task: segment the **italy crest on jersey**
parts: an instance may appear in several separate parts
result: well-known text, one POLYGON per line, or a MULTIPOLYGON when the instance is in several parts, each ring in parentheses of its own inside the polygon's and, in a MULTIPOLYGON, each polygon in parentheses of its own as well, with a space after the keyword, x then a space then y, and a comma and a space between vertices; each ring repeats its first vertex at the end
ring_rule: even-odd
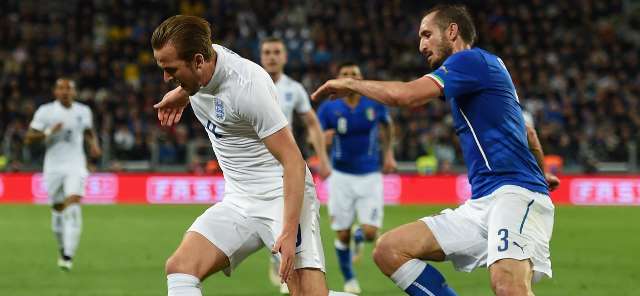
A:
POLYGON ((374 121, 375 119, 375 110, 371 107, 370 107, 366 109, 366 116, 369 121, 374 121))
POLYGON ((223 121, 225 118, 224 104, 223 104, 222 100, 218 98, 214 98, 215 114, 216 119, 220 121, 223 121))

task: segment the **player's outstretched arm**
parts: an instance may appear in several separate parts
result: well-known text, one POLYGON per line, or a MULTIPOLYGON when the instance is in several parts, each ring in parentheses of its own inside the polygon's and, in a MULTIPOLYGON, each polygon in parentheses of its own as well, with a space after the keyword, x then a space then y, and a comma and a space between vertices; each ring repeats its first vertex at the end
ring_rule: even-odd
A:
POLYGON ((276 159, 280 162, 283 167, 284 173, 283 179, 284 185, 284 196, 283 227, 282 232, 273 247, 272 252, 281 254, 281 261, 279 273, 283 281, 287 281, 293 272, 295 253, 295 247, 299 224, 300 216, 303 200, 306 166, 301 154, 290 130, 287 126, 277 132, 263 139, 264 144, 276 159))
POLYGON ((188 93, 179 86, 178 87, 164 95, 163 99, 152 107, 157 110, 158 114, 158 118, 162 126, 171 126, 179 122, 181 118, 184 108, 188 105, 189 101, 188 93))
POLYGON ((360 80, 348 78, 329 80, 319 88, 312 94, 312 100, 319 100, 323 98, 335 98, 342 97, 351 92, 355 92, 387 105, 403 107, 412 107, 422 105, 431 99, 440 97, 443 94, 441 89, 432 79, 425 77, 420 78, 409 82, 360 80))
POLYGON ((553 174, 549 172, 545 172, 544 162, 544 153, 536 131, 534 127, 526 124, 527 136, 530 150, 536 159, 539 167, 544 172, 546 181, 547 181, 550 191, 553 191, 559 187, 560 183, 559 178, 553 174))
POLYGON ((318 119, 316 115, 315 111, 311 110, 305 113, 304 113, 302 117, 308 132, 310 140, 317 155, 319 159, 320 163, 319 171, 319 175, 322 179, 326 179, 330 175, 332 170, 326 150, 325 137, 318 119))

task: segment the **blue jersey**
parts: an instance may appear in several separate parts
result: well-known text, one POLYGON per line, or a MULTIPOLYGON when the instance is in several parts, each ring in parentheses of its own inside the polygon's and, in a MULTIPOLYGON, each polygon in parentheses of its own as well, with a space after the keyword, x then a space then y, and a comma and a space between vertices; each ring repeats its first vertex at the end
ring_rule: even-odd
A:
POLYGON ((378 140, 378 123, 388 124, 390 120, 387 108, 383 105, 363 96, 356 107, 352 108, 341 99, 324 102, 319 108, 317 114, 323 129, 335 129, 335 134, 331 151, 331 156, 334 170, 352 174, 366 174, 380 170, 380 152, 378 140))
POLYGON ((539 193, 548 194, 548 187, 542 172, 529 148, 522 110, 513 82, 502 60, 493 54, 478 48, 458 52, 447 58, 439 69, 427 75, 435 81, 438 86, 442 88, 446 100, 450 105, 456 132, 460 139, 461 146, 468 172, 469 181, 472 187, 472 199, 479 198, 488 195, 501 186, 506 185, 517 185, 539 193))

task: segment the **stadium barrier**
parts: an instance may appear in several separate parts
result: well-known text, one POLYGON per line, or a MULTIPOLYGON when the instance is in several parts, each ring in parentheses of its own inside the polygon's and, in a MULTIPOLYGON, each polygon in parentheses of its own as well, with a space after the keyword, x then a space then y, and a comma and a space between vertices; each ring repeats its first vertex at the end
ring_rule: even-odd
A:
MULTIPOLYGON (((224 188, 223 176, 162 175, 164 174, 121 174, 99 173, 90 175, 86 183, 86 194, 83 202, 90 204, 210 204, 222 200, 224 188)), ((623 175, 619 176, 583 176, 560 176, 562 184, 559 189, 551 194, 555 204, 593 205, 640 205, 640 176, 623 175)), ((465 175, 428 176, 412 175, 385 175, 384 180, 384 196, 386 204, 458 204, 464 202, 470 195, 470 187, 465 175)), ((47 203, 46 187, 41 174, 12 173, 8 174, 0 174, 0 203, 27 203, 42 204, 47 203)), ((326 183, 316 178, 318 196, 323 203, 327 201, 327 192, 326 183)))

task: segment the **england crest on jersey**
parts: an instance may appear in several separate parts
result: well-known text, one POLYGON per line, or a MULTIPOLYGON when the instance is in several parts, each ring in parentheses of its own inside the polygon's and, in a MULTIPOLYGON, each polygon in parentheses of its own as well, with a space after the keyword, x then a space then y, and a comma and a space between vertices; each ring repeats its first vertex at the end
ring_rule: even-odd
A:
POLYGON ((214 98, 215 118, 220 121, 223 121, 225 117, 224 105, 221 99, 217 98, 214 98))

